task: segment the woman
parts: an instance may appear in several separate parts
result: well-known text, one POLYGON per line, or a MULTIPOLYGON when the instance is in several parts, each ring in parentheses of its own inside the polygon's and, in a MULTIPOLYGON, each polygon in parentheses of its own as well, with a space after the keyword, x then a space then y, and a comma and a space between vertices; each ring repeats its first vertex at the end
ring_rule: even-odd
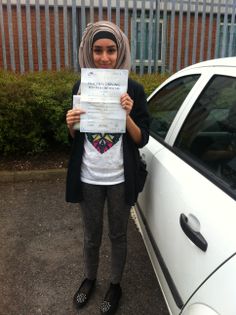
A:
MULTIPOLYGON (((149 117, 146 106, 146 97, 142 86, 133 80, 128 79, 128 92, 122 95, 120 101, 121 105, 126 112, 126 134, 86 134, 73 130, 74 124, 80 122, 80 117, 84 112, 82 108, 68 111, 66 119, 68 128, 73 139, 72 151, 68 167, 66 197, 67 202, 80 202, 84 227, 84 250, 85 278, 74 297, 74 301, 78 310, 88 302, 95 285, 99 260, 99 250, 102 236, 103 216, 104 204, 107 200, 109 229, 109 236, 112 245, 111 258, 111 282, 100 308, 101 314, 115 314, 122 292, 120 284, 125 264, 127 248, 127 225, 131 206, 135 203, 139 190, 139 168, 140 160, 138 148, 143 146, 148 142, 149 134, 149 117)), ((107 21, 101 21, 96 23, 88 25, 83 35, 79 50, 79 62, 81 68, 130 69, 130 52, 127 36, 114 24, 107 21)), ((78 94, 80 82, 77 82, 73 88, 73 95, 78 94)))

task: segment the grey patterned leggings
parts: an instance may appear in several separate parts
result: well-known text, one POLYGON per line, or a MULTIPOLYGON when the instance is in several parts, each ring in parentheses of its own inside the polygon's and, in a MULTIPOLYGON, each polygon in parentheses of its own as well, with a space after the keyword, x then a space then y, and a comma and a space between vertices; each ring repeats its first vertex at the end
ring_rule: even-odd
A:
POLYGON ((84 200, 80 204, 84 227, 84 253, 85 275, 87 278, 92 279, 96 278, 99 261, 99 251, 102 239, 103 225, 103 216, 105 201, 107 200, 109 231, 109 236, 111 243, 111 283, 117 283, 121 281, 123 271, 125 264, 127 252, 127 227, 130 211, 130 207, 125 202, 124 183, 108 186, 87 184, 83 183, 83 192, 84 200))

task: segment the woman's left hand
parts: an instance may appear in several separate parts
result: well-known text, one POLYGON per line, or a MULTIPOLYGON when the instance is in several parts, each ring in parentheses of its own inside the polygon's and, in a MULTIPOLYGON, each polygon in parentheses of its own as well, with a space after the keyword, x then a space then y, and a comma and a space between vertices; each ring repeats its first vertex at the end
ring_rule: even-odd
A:
POLYGON ((126 113, 127 117, 130 113, 132 109, 134 101, 133 103, 133 101, 128 94, 129 93, 124 93, 121 97, 120 99, 122 108, 126 111, 126 113))

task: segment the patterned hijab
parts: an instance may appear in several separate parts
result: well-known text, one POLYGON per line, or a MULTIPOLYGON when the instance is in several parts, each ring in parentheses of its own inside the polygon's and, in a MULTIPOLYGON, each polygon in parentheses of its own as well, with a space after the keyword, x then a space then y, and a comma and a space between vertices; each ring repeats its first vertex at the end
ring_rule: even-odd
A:
POLYGON ((129 42, 127 36, 122 32, 120 28, 111 22, 107 21, 98 21, 100 22, 92 23, 88 24, 83 34, 81 42, 79 49, 79 63, 81 68, 95 68, 92 56, 92 48, 94 40, 93 40, 95 35, 100 32, 105 32, 105 33, 109 32, 115 37, 118 51, 117 62, 115 68, 118 69, 125 69, 130 70, 131 66, 131 58, 130 53, 129 42))

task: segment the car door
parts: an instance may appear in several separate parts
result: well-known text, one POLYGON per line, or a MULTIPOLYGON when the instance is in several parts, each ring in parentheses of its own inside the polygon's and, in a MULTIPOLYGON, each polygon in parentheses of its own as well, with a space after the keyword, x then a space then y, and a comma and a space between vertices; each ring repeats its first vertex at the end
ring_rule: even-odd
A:
POLYGON ((159 87, 158 92, 158 97, 155 91, 150 97, 151 101, 149 104, 149 110, 152 114, 152 126, 150 131, 151 135, 148 143, 145 148, 140 151, 142 157, 148 165, 148 168, 151 168, 152 159, 156 153, 165 148, 162 141, 157 141, 156 142, 155 136, 157 135, 162 140, 163 140, 170 134, 171 128, 173 121, 178 120, 179 109, 181 108, 182 104, 188 102, 188 99, 191 98, 191 93, 189 93, 194 85, 198 80, 201 74, 197 73, 193 75, 187 75, 179 78, 167 80, 168 84, 164 84, 159 87))
MULTIPOLYGON (((216 160, 214 150, 222 151, 232 147, 235 136, 234 127, 230 130, 227 118, 236 104, 236 84, 235 71, 222 68, 217 75, 209 69, 203 71, 201 76, 185 97, 179 111, 172 113, 172 105, 165 101, 163 106, 169 113, 170 120, 164 118, 163 110, 157 106, 156 111, 152 109, 155 104, 151 101, 151 113, 154 117, 151 128, 152 148, 155 141, 158 148, 162 145, 162 149, 150 152, 149 145, 140 151, 144 159, 146 155, 152 156, 148 163, 149 174, 146 186, 138 201, 138 208, 145 223, 164 277, 160 277, 162 287, 168 286, 177 307, 182 308, 184 304, 206 279, 213 272, 229 257, 236 252, 235 224, 236 220, 236 194, 235 190, 236 158, 233 153, 230 158, 216 160), (198 83, 202 80, 209 81, 203 89, 198 83), (167 130, 166 135, 162 135, 164 126, 167 130), (170 122, 170 126, 164 124, 166 120, 170 122)), ((174 93, 176 99, 171 95, 172 102, 176 102, 178 94, 174 93)), ((163 95, 157 93, 154 97, 158 100, 163 95)), ((194 81, 194 76, 187 76, 190 82, 194 81)), ((167 96, 168 89, 163 88, 167 96)), ((158 269, 159 265, 153 266, 158 269)), ((168 93, 172 94, 170 88, 168 93)))

